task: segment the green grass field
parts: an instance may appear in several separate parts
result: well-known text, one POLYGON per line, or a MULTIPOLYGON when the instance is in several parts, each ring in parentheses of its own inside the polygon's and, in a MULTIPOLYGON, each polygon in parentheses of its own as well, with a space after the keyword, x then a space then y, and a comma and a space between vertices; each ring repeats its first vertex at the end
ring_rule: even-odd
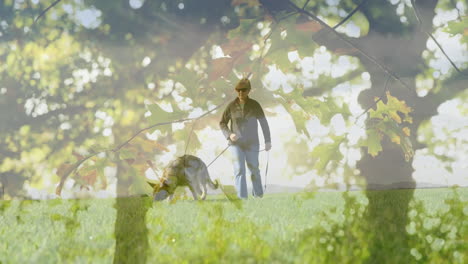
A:
POLYGON ((0 201, 0 263, 113 263, 143 263, 336 263, 372 263, 376 256, 382 257, 390 263, 400 263, 395 251, 408 256, 411 263, 466 263, 468 248, 467 241, 468 189, 430 189, 416 190, 406 214, 409 220, 399 220, 400 208, 399 199, 411 193, 406 190, 380 191, 373 192, 375 199, 381 199, 382 218, 367 214, 369 202, 363 192, 319 192, 312 196, 301 194, 287 194, 267 195, 262 199, 252 199, 243 202, 240 209, 223 197, 215 196, 203 202, 185 201, 153 203, 149 197, 139 197, 115 199, 51 200, 40 201, 18 200, 0 201))

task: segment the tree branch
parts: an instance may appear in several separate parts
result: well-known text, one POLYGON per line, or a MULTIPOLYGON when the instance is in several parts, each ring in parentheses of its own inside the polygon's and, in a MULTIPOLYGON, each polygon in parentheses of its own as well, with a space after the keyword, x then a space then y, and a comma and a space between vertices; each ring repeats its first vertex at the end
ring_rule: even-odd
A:
POLYGON ((311 0, 307 0, 303 6, 302 9, 304 10, 307 6, 310 1, 311 0))
POLYGON ((46 12, 59 3, 62 0, 57 0, 54 2, 48 7, 41 12, 38 17, 37 16, 33 23, 33 25, 43 16, 44 16, 46 12))
POLYGON ((229 100, 225 100, 224 102, 211 110, 196 118, 189 118, 181 119, 174 121, 165 122, 161 123, 158 123, 142 129, 135 133, 134 135, 124 142, 117 147, 111 150, 111 151, 116 152, 118 151, 127 144, 140 134, 145 131, 153 128, 159 126, 170 124, 177 123, 194 120, 197 120, 204 117, 205 116, 216 110, 226 103, 229 100))
POLYGON ((356 13, 363 5, 367 3, 368 0, 363 0, 358 6, 341 21, 336 25, 332 28, 335 29, 336 29, 344 23, 356 13))
POLYGON ((442 47, 432 34, 428 32, 425 32, 436 44, 445 56, 449 61, 454 68, 460 73, 461 73, 461 71, 450 58, 442 47))
MULTIPOLYGON (((276 28, 279 24, 279 22, 293 15, 298 14, 297 12, 293 12, 277 20, 275 18, 274 22, 275 22, 270 31, 264 38, 263 41, 263 46, 260 52, 260 57, 256 59, 256 60, 258 64, 257 68, 259 68, 264 58, 264 52, 266 45, 267 41, 271 38, 271 36, 276 28)), ((249 77, 253 74, 250 71, 246 78, 251 78, 249 77)))
POLYGON ((420 30, 429 36, 436 44, 442 52, 444 55, 449 61, 454 68, 460 73, 462 72, 460 70, 450 58, 442 47, 432 34, 425 30, 421 27, 422 23, 422 21, 420 17, 420 15, 415 3, 415 0, 411 0, 411 1, 415 15, 419 24, 420 30))
POLYGON ((370 109, 376 105, 377 105, 378 102, 382 100, 386 93, 388 89, 387 87, 390 77, 390 75, 386 80, 383 93, 378 99, 379 100, 375 100, 375 102, 364 111, 357 117, 356 118, 354 124, 356 124, 360 117, 367 113, 370 109))
POLYGON ((396 80, 404 87, 410 91, 410 87, 403 81, 391 70, 384 65, 377 61, 377 59, 367 53, 352 42, 344 37, 334 29, 327 24, 319 18, 310 12, 302 9, 298 7, 290 0, 288 0, 289 3, 297 12, 308 16, 317 22, 325 28, 333 33, 341 40, 358 51, 362 55, 369 60, 378 66, 382 70, 387 74, 396 80))
POLYGON ((442 81, 441 86, 445 88, 436 93, 432 92, 425 96, 418 99, 414 108, 415 110, 415 115, 418 115, 421 119, 425 120, 437 114, 437 109, 442 103, 446 101, 454 98, 468 89, 466 83, 468 83, 468 68, 460 73, 456 73, 449 78, 442 81))
POLYGON ((56 195, 60 195, 64 183, 67 177, 78 169, 78 167, 82 164, 87 160, 102 153, 109 152, 107 151, 117 152, 123 147, 130 142, 141 133, 152 128, 159 126, 170 124, 183 122, 193 120, 197 120, 204 117, 214 111, 218 109, 228 101, 228 99, 224 101, 224 102, 212 109, 200 116, 196 118, 189 118, 181 119, 174 121, 159 123, 150 126, 142 129, 137 132, 131 137, 127 140, 119 145, 118 147, 101 151, 96 152, 89 155, 80 160, 74 164, 61 176, 60 182, 56 189, 56 195))

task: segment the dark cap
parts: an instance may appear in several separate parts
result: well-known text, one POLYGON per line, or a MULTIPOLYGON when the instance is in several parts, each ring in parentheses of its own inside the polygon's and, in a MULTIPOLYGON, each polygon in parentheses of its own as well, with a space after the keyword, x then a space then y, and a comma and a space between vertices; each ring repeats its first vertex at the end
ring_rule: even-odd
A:
POLYGON ((237 84, 235 88, 235 90, 247 89, 249 90, 251 89, 251 85, 249 79, 245 78, 242 78, 237 84))

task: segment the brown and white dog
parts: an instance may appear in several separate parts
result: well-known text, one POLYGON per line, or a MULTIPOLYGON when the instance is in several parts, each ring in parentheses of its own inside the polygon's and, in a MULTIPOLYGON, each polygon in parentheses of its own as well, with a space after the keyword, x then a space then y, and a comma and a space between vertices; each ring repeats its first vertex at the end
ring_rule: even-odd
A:
POLYGON ((147 182, 153 189, 153 197, 155 201, 160 201, 165 199, 168 197, 172 198, 176 188, 179 186, 188 186, 195 200, 202 199, 203 201, 206 197, 207 191, 206 185, 208 184, 212 189, 218 189, 218 181, 213 182, 210 178, 207 167, 203 161, 199 158, 191 155, 185 155, 175 159, 164 169, 162 178, 159 184, 147 182))

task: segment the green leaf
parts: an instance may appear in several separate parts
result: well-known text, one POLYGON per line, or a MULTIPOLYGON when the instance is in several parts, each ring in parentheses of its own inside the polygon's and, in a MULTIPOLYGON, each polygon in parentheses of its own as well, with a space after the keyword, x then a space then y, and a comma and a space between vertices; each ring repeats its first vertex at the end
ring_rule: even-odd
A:
MULTIPOLYGON (((171 121, 175 121, 179 113, 175 112, 167 112, 162 109, 158 104, 152 104, 147 106, 149 111, 151 112, 151 116, 147 118, 149 122, 153 125, 160 123, 170 122, 171 121)), ((171 133, 172 129, 172 125, 170 124, 166 124, 164 125, 158 126, 154 128, 151 132, 154 132, 155 130, 159 130, 163 133, 171 133)))
MULTIPOLYGON (((385 135, 394 143, 398 145, 402 150, 405 156, 405 160, 409 161, 414 155, 414 151, 409 136, 409 129, 406 127, 401 128, 399 124, 393 119, 389 117, 385 117, 385 118, 381 120, 376 124, 375 124, 373 129, 367 131, 370 138, 371 132, 369 131, 374 131, 380 135, 385 135)), ((372 135, 374 141, 376 141, 375 135, 372 135)), ((377 147, 380 152, 381 146, 377 147)), ((369 149, 369 154, 373 155, 369 149)), ((362 144, 365 145, 369 144, 362 144)))
POLYGON ((361 12, 357 12, 352 16, 351 21, 353 21, 360 29, 360 37, 365 36, 368 34, 370 26, 370 24, 366 16, 361 12))
POLYGON ((343 136, 339 137, 334 137, 334 141, 331 143, 322 144, 315 147, 311 154, 319 160, 314 164, 314 169, 316 169, 318 174, 322 174, 329 163, 333 161, 340 161, 343 157, 339 149, 340 145, 346 137, 343 136))
POLYGON ((398 125, 394 120, 389 118, 385 118, 376 125, 375 128, 379 130, 382 134, 384 134, 389 137, 391 141, 399 145, 400 145, 401 141, 401 137, 405 135, 398 125))
POLYGON ((190 125, 184 129, 178 130, 173 133, 173 139, 177 142, 184 142, 184 150, 187 143, 189 144, 187 150, 189 152, 193 152, 199 149, 200 149, 201 145, 202 145, 200 140, 199 140, 197 135, 194 130, 191 134, 190 133, 191 129, 190 125), (189 134, 190 138, 189 140, 189 134))
POLYGON ((405 156, 405 159, 408 163, 413 156, 414 158, 414 150, 413 148, 409 137, 403 137, 403 141, 402 142, 401 147, 405 156))
POLYGON ((235 190, 234 186, 230 185, 225 185, 219 184, 220 188, 230 202, 232 202, 237 209, 241 209, 242 208, 242 204, 240 199, 237 196, 236 190, 235 190))
POLYGON ((265 60, 269 63, 274 64, 281 70, 284 72, 288 72, 292 66, 291 62, 290 62, 286 51, 284 50, 278 50, 268 55, 265 60))
POLYGON ((466 36, 468 35, 468 20, 466 16, 465 19, 457 20, 455 20, 448 22, 446 27, 442 30, 453 35, 460 34, 464 35, 465 37, 465 42, 468 42, 468 40, 466 40, 466 36))
POLYGON ((377 130, 373 129, 368 129, 367 132, 367 139, 365 140, 361 140, 359 145, 361 146, 365 146, 368 148, 368 152, 371 156, 375 157, 376 156, 382 151, 381 140, 381 136, 379 132, 377 130))
POLYGON ((95 143, 97 144, 94 144, 89 148, 92 153, 97 153, 102 152, 107 150, 108 149, 99 143, 95 143))
POLYGON ((237 37, 241 37, 246 38, 244 37, 250 35, 250 33, 249 33, 252 29, 256 29, 256 19, 240 19, 239 23, 240 25, 236 28, 228 32, 228 37, 229 39, 233 39, 237 37))
POLYGON ((397 98, 392 96, 389 92, 386 93, 387 99, 387 103, 385 104, 381 101, 378 102, 376 106, 377 106, 375 110, 371 109, 369 112, 371 118, 383 119, 387 116, 394 120, 398 123, 402 123, 402 120, 399 114, 400 112, 403 116, 405 122, 411 123, 411 118, 408 114, 413 110, 406 105, 405 101, 401 101, 397 98))
POLYGON ((310 21, 302 24, 295 24, 288 26, 286 40, 291 44, 293 44, 294 49, 296 49, 301 59, 308 56, 313 56, 315 49, 320 46, 313 41, 312 40, 312 35, 322 29, 322 26, 318 23, 314 21, 310 21))
POLYGON ((119 152, 119 158, 122 160, 127 160, 136 159, 136 153, 128 148, 122 148, 119 152))
POLYGON ((142 150, 144 152, 148 153, 152 153, 157 150, 169 152, 169 149, 165 146, 155 141, 147 139, 145 136, 140 135, 133 139, 132 144, 136 146, 142 150))
POLYGON ((307 119, 305 113, 302 109, 297 110, 292 108, 291 104, 294 102, 290 101, 286 101, 283 97, 282 104, 284 107, 288 112, 293 120, 294 124, 295 124, 296 130, 299 133, 304 133, 307 137, 311 138, 306 127, 306 123, 307 119))
POLYGON ((283 39, 282 35, 284 36, 283 30, 276 28, 270 37, 271 45, 265 57, 265 61, 270 64, 276 64, 277 67, 283 71, 287 72, 294 66, 289 60, 288 56, 288 52, 293 49, 291 42, 285 38, 283 39))
POLYGON ((165 122, 171 121, 171 117, 172 113, 171 112, 167 112, 161 108, 158 104, 152 104, 147 106, 149 111, 151 112, 151 116, 156 123, 165 122))
POLYGON ((342 114, 343 118, 348 118, 351 114, 347 104, 343 104, 340 108, 338 105, 335 100, 329 97, 326 97, 324 101, 320 103, 318 115, 322 124, 326 126, 330 124, 332 118, 337 114, 342 114))
POLYGON ((177 74, 173 79, 173 80, 182 84, 186 88, 188 92, 194 90, 192 86, 198 83, 200 78, 197 74, 197 73, 184 67, 177 74))

